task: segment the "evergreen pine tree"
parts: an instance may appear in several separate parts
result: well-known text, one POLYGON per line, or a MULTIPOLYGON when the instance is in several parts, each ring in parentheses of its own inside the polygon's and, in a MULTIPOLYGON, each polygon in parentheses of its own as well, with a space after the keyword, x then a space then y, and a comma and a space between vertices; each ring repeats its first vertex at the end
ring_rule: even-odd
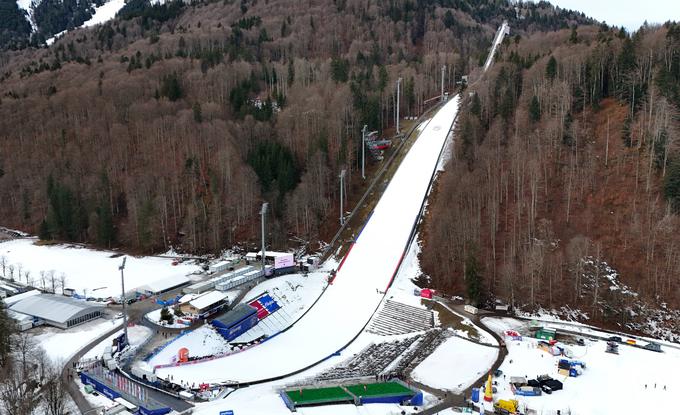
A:
POLYGON ((468 298, 473 305, 478 305, 482 296, 481 271, 474 251, 471 251, 466 259, 465 270, 466 289, 468 298))
POLYGON ((551 56, 546 66, 546 76, 551 82, 555 79, 557 72, 557 64, 556 59, 552 56, 551 56))
POLYGON ((453 15, 450 10, 447 10, 444 16, 443 21, 444 24, 447 29, 449 29, 455 25, 455 20, 453 15))
POLYGON ((575 44, 578 43, 577 25, 573 25, 571 29, 570 39, 569 39, 571 43, 575 44))
POLYGON ((664 195, 670 204, 672 211, 676 214, 680 213, 680 160, 674 159, 669 163, 664 180, 664 188, 663 186, 664 195))
POLYGON ((536 122, 540 120, 541 116, 541 111, 540 104, 538 98, 534 95, 531 100, 529 108, 529 112, 530 118, 532 122, 536 122))
POLYGON ((12 344, 11 337, 16 331, 16 327, 12 318, 7 314, 4 302, 0 301, 0 367, 7 367, 12 349, 12 344))

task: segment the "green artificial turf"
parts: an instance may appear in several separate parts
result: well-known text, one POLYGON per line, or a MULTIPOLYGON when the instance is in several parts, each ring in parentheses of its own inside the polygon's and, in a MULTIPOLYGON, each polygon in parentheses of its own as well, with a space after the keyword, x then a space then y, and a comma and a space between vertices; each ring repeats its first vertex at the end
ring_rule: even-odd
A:
POLYGON ((353 400, 351 396, 344 391, 341 387, 325 387, 327 388, 306 389, 302 389, 302 393, 298 390, 291 390, 285 392, 292 402, 297 405, 302 405, 320 403, 327 403, 353 400))
POLYGON ((384 383, 358 384, 347 386, 346 389, 353 394, 357 396, 390 396, 408 394, 413 394, 413 391, 407 388, 401 384, 396 382, 386 382, 384 383))

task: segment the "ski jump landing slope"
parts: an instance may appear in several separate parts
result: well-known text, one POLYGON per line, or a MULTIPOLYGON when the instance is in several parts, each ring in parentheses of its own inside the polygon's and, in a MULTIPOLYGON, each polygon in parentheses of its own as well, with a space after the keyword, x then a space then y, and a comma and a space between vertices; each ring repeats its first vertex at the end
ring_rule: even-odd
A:
POLYGON ((157 375, 163 379, 171 375, 173 383, 198 384, 203 382, 216 383, 250 383, 291 374, 311 366, 344 348, 360 333, 384 297, 376 291, 386 291, 398 267, 432 178, 441 151, 458 112, 459 100, 457 95, 438 111, 423 130, 402 162, 375 208, 372 215, 347 255, 333 282, 312 309, 290 329, 256 347, 222 358, 195 364, 156 369, 157 375))

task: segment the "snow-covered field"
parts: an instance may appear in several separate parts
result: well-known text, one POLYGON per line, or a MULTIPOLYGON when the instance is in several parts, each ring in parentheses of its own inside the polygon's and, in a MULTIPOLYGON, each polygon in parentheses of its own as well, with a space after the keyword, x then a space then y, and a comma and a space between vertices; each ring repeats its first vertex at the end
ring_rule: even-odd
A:
POLYGON ((92 321, 66 330, 46 326, 36 329, 34 329, 29 332, 33 337, 37 344, 43 348, 47 356, 56 362, 64 362, 67 360, 88 343, 110 330, 116 326, 122 324, 122 319, 113 320, 96 319, 92 321))
MULTIPOLYGON (((118 252, 94 250, 77 245, 36 245, 37 238, 24 238, 0 243, 0 257, 5 257, 8 265, 14 267, 15 279, 23 283, 31 282, 35 287, 42 288, 41 271, 46 277, 46 288, 51 289, 51 274, 58 282, 63 275, 65 279, 65 287, 75 289, 77 293, 88 297, 105 298, 112 296, 120 296, 120 272, 118 268, 122 261, 122 257, 114 257, 120 254, 118 252), (17 275, 21 268, 21 276, 17 275)), ((125 271, 125 291, 132 291, 137 287, 167 277, 185 275, 200 269, 195 265, 190 265, 186 262, 173 267, 172 259, 152 257, 139 258, 128 256, 125 271)))
MULTIPOLYGON (((500 369, 507 378, 500 377, 497 398, 513 398, 507 382, 510 376, 526 376, 533 378, 544 373, 564 382, 564 389, 537 397, 514 397, 528 408, 543 411, 560 410, 564 413, 591 415, 609 415, 645 413, 675 413, 677 405, 677 395, 680 390, 680 380, 673 371, 680 366, 680 350, 665 346, 663 354, 620 344, 618 355, 605 353, 606 342, 586 339, 586 346, 568 345, 574 354, 574 358, 586 362, 587 367, 581 376, 564 378, 557 374, 556 364, 560 357, 554 357, 536 348, 537 340, 525 337, 522 341, 506 341, 509 353, 500 369)), ((524 331, 528 323, 508 318, 485 318, 483 322, 500 333, 508 329, 524 331)), ((590 329, 590 334, 608 337, 608 333, 590 329)))
POLYGON ((404 252, 412 228, 420 210, 422 201, 426 194, 443 145, 457 114, 459 99, 454 97, 434 115, 404 159, 374 210, 373 214, 347 255, 333 282, 311 312, 307 314, 289 330, 268 342, 238 354, 204 363, 158 370, 157 374, 164 379, 171 375, 174 379, 192 383, 201 381, 216 382, 231 380, 246 382, 278 376, 295 371, 324 359, 346 345, 360 332, 382 300, 383 295, 376 292, 386 290, 404 252))
POLYGON ((450 337, 428 357, 416 367, 412 374, 414 380, 434 388, 452 391, 459 394, 490 369, 498 355, 498 348, 484 346, 456 337, 450 337))

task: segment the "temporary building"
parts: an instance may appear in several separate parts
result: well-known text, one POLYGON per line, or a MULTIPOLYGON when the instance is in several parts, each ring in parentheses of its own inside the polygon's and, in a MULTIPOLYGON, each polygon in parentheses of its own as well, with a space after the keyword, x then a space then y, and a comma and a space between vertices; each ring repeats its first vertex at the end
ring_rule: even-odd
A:
POLYGON ((227 341, 231 341, 255 326, 258 322, 257 310, 252 306, 245 304, 239 304, 226 314, 212 321, 212 325, 217 329, 218 333, 224 337, 227 341))
POLYGON ((191 282, 189 278, 183 275, 174 275, 153 281, 147 284, 141 286, 136 289, 136 291, 142 294, 147 295, 156 295, 173 289, 179 287, 189 284, 191 282))
POLYGON ((4 303, 9 307, 14 304, 22 300, 33 296, 40 295, 41 293, 39 290, 35 289, 30 291, 29 291, 19 294, 7 297, 3 299, 4 303))
POLYGON ((96 303, 84 301, 62 296, 49 294, 40 294, 29 297, 17 302, 10 307, 11 310, 31 316, 35 318, 43 320, 46 324, 65 329, 91 320, 100 317, 102 314, 103 306, 96 303))
POLYGON ((211 291, 192 299, 191 301, 181 304, 180 308, 183 313, 197 315, 204 317, 217 311, 225 305, 226 294, 218 291, 211 291))
POLYGON ((552 340, 556 339, 557 334, 555 329, 548 328, 542 327, 537 330, 536 333, 535 337, 538 339, 548 340, 552 340))
POLYGON ((29 329, 33 327, 33 317, 25 314, 14 311, 10 309, 7 312, 8 316, 15 320, 16 326, 20 331, 24 331, 29 329))

